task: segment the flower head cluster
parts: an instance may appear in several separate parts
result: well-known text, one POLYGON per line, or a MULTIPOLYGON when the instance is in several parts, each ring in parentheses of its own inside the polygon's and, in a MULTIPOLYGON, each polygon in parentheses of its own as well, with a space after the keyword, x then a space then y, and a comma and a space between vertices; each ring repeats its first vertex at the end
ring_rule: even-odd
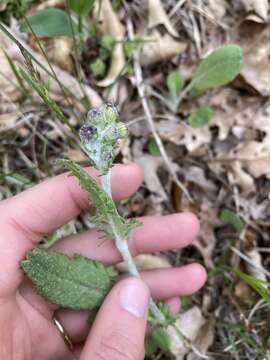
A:
POLYGON ((115 106, 107 102, 98 108, 91 109, 88 113, 86 122, 81 128, 79 132, 80 138, 83 145, 93 164, 103 175, 106 174, 112 165, 114 156, 114 150, 119 140, 127 137, 127 129, 124 123, 120 122, 118 112, 115 106))

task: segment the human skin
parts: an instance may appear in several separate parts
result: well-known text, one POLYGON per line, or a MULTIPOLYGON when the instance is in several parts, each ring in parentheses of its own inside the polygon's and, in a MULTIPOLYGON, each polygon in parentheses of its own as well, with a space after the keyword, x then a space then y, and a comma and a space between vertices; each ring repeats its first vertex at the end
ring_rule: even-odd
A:
MULTIPOLYGON (((1 266, 0 277, 0 359, 11 360, 67 360, 74 359, 87 360, 139 360, 143 359, 143 342, 146 329, 147 309, 150 293, 153 297, 166 301, 175 314, 180 308, 180 296, 194 293, 205 284, 206 276, 204 268, 198 264, 190 264, 182 267, 147 271, 142 273, 142 280, 131 278, 124 278, 118 282, 107 296, 91 328, 88 321, 89 311, 73 311, 50 304, 37 294, 20 269, 20 263, 30 249, 37 245, 44 235, 53 231, 77 216, 88 204, 87 194, 80 188, 77 180, 65 173, 45 181, 13 197, 0 202, 0 262, 1 266), (63 325, 74 346, 73 352, 68 348, 53 321, 54 316, 63 325)), ((153 216, 140 219, 144 224, 131 232, 129 246, 133 255, 183 248, 192 242, 199 230, 198 220, 193 214, 183 213, 157 217, 153 216)), ((118 263, 121 259, 112 241, 100 242, 100 236, 95 230, 90 230, 61 239, 54 248, 68 255, 79 254, 110 264, 118 263)), ((113 199, 119 200, 130 196, 137 190, 143 179, 142 169, 135 164, 114 166, 112 170, 112 181, 113 199)), ((89 168, 88 172, 98 179, 97 171, 89 168)))

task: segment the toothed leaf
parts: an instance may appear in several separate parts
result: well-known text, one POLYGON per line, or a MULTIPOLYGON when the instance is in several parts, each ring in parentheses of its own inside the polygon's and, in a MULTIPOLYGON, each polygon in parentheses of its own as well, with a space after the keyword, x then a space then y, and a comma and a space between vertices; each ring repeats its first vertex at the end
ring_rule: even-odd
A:
POLYGON ((39 292, 43 296, 51 303, 60 305, 67 308, 76 309, 92 309, 100 306, 104 298, 111 288, 117 276, 117 271, 112 267, 106 267, 100 262, 91 260, 85 257, 78 255, 70 257, 55 251, 49 252, 40 248, 35 248, 27 253, 25 260, 20 263, 23 270, 39 292))
POLYGON ((104 232, 107 238, 111 239, 116 236, 123 240, 127 239, 131 230, 140 225, 138 221, 134 220, 126 222, 118 213, 114 202, 113 201, 102 188, 100 188, 96 182, 81 166, 70 160, 62 160, 59 162, 75 176, 79 179, 81 187, 87 191, 91 200, 91 204, 95 207, 97 211, 97 215, 93 218, 96 228, 104 232))

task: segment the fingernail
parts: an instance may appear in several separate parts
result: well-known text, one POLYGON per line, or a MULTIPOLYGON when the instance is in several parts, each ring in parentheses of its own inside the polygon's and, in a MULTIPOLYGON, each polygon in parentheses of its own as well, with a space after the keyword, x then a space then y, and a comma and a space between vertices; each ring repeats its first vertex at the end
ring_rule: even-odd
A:
POLYGON ((142 281, 136 279, 132 279, 128 284, 124 284, 120 290, 119 296, 120 300, 120 304, 122 308, 138 318, 144 317, 149 301, 149 291, 142 281))

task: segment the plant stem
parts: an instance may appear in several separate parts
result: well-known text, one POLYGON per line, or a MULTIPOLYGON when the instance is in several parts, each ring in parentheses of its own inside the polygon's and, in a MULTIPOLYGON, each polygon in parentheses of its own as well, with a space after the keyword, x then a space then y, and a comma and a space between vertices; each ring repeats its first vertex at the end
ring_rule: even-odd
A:
MULTIPOLYGON (((129 250, 128 244, 126 240, 121 238, 115 228, 113 222, 111 225, 114 234, 115 242, 116 246, 122 257, 128 269, 128 271, 133 277, 141 278, 141 277, 132 256, 129 250)), ((101 185, 104 191, 112 198, 111 189, 111 170, 106 174, 101 176, 101 185)), ((150 311, 155 318, 160 322, 165 322, 165 318, 163 314, 159 309, 152 298, 151 298, 149 303, 149 307, 150 311)))
POLYGON ((112 198, 111 189, 111 181, 110 183, 111 177, 111 169, 109 169, 108 173, 104 175, 101 176, 101 184, 103 189, 110 197, 111 198, 112 198))

